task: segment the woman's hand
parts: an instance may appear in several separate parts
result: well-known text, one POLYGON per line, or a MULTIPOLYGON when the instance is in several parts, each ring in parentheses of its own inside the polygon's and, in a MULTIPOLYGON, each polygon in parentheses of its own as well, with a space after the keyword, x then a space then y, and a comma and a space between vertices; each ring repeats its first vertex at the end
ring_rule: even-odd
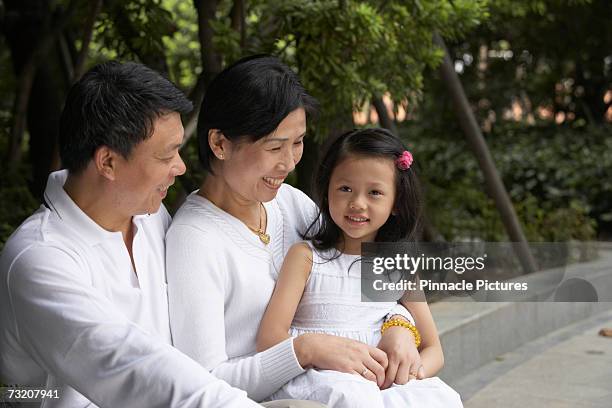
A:
POLYGON ((388 358, 388 366, 386 367, 385 380, 380 388, 387 389, 394 383, 401 385, 406 383, 412 379, 420 379, 425 378, 425 374, 420 355, 415 344, 415 340, 411 331, 403 327, 389 327, 385 331, 378 345, 379 349, 385 352, 388 358))
POLYGON ((326 369, 359 375, 376 382, 379 387, 385 382, 385 370, 387 369, 388 361, 386 353, 380 349, 354 340, 332 335, 311 333, 298 336, 294 341, 294 347, 298 360, 303 367, 312 366, 319 369, 326 369))

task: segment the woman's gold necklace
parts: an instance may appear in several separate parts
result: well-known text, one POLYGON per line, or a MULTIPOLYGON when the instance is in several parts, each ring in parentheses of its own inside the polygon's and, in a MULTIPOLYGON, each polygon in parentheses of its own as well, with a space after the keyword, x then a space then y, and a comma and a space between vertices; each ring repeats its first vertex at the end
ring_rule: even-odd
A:
POLYGON ((246 224, 245 225, 253 232, 254 232, 265 245, 268 245, 270 241, 270 235, 265 233, 265 232, 262 228, 262 216, 265 211, 265 206, 264 208, 263 203, 260 202, 260 207, 259 228, 257 229, 253 228, 246 224))

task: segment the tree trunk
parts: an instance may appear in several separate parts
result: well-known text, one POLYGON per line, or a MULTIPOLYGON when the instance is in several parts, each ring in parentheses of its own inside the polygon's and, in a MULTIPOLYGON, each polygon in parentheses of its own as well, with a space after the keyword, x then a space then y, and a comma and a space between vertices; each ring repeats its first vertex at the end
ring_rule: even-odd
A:
POLYGON ((60 167, 58 146, 59 132, 59 120, 68 85, 60 71, 58 58, 56 55, 54 64, 47 63, 39 68, 32 88, 30 102, 28 108, 28 127, 30 135, 29 156, 32 167, 32 177, 31 190, 36 197, 42 197, 49 172, 56 170, 60 167))
MULTIPOLYGON (((204 94, 207 86, 212 80, 221 70, 221 57, 215 52, 212 41, 214 34, 209 22, 210 20, 215 18, 217 4, 216 0, 194 0, 194 5, 198 13, 198 28, 201 51, 202 71, 198 78, 198 80, 191 93, 190 98, 194 104, 194 109, 185 119, 185 134, 183 143, 183 147, 196 133, 197 119, 204 94)), ((235 12, 236 2, 232 11, 232 19, 235 12)))
POLYGON ((183 143, 184 147, 194 134, 195 134, 197 125, 197 120, 205 91, 205 85, 204 74, 201 72, 196 83, 189 95, 189 99, 193 102, 193 110, 183 119, 185 124, 185 129, 183 143))
POLYGON ((83 73, 88 53, 89 46, 93 33, 94 26, 98 15, 102 8, 103 0, 94 0, 91 4, 90 12, 85 23, 83 32, 81 48, 74 64, 74 68, 72 81, 73 83, 79 80, 83 73))
POLYGON ((214 33, 209 21, 216 19, 217 0, 194 0, 194 4, 198 14, 198 26, 201 51, 202 71, 204 82, 206 87, 221 70, 221 58, 215 50, 213 44, 213 39, 214 33))
POLYGON ((445 45, 441 37, 436 33, 434 37, 434 43, 444 50, 444 58, 440 68, 440 74, 444 83, 447 88, 455 106, 460 124, 465 134, 469 145, 474 152, 484 177, 487 188, 493 199, 501 216, 502 221, 511 240, 518 243, 514 248, 525 273, 535 272, 538 268, 531 253, 526 239, 509 197, 497 170, 487 145, 475 118, 468 101, 458 76, 454 68, 445 45))
POLYGON ((372 97, 372 103, 374 106, 378 115, 379 121, 380 126, 389 130, 390 132, 399 137, 399 133, 396 125, 393 119, 390 118, 388 114, 387 108, 382 98, 378 97, 372 97))
POLYGON ((321 151, 321 147, 319 143, 317 143, 314 137, 306 137, 304 144, 304 148, 302 158, 297 168, 297 183, 296 187, 308 195, 312 198, 312 183, 316 168, 320 158, 321 151))
POLYGON ((7 161, 11 170, 15 170, 21 160, 21 147, 26 126, 27 116, 26 118, 27 107, 34 78, 36 74, 36 65, 34 59, 30 58, 22 68, 18 78, 18 82, 13 109, 13 121, 9 138, 9 143, 7 161))
POLYGON ((65 91, 68 85, 64 79, 60 60, 61 56, 56 39, 74 11, 74 1, 67 10, 59 13, 52 10, 50 1, 6 1, 7 14, 12 16, 5 29, 5 35, 10 48, 15 72, 20 81, 15 104, 14 121, 16 125, 12 132, 12 148, 13 162, 9 165, 15 169, 20 164, 21 143, 26 124, 29 131, 29 155, 32 171, 30 189, 35 197, 41 197, 52 163, 58 132, 58 120, 65 91), (59 14, 59 18, 52 23, 48 17, 59 14))
POLYGON ((230 13, 231 20, 231 24, 232 28, 240 34, 240 45, 241 49, 244 49, 246 45, 246 35, 245 12, 245 7, 244 0, 234 0, 233 6, 230 13))

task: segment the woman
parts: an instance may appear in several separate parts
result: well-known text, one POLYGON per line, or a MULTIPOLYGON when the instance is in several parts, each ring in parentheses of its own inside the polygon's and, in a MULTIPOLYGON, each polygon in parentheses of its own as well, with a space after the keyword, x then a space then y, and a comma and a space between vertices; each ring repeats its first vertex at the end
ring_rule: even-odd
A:
POLYGON ((394 380, 406 382, 411 360, 409 350, 414 349, 414 339, 410 331, 398 326, 387 330, 378 348, 345 338, 321 334, 309 334, 286 340, 263 352, 256 353, 256 338, 258 327, 272 293, 284 256, 316 216, 316 207, 305 194, 283 182, 301 158, 306 130, 306 114, 314 111, 316 102, 305 92, 296 75, 275 57, 256 56, 241 60, 218 75, 209 86, 201 108, 198 126, 201 163, 208 174, 199 190, 191 194, 177 213, 167 235, 167 268, 171 326, 174 345, 231 385, 245 390, 252 399, 261 401, 309 367, 347 372, 361 372, 366 368, 375 375, 379 385, 388 387, 394 380))

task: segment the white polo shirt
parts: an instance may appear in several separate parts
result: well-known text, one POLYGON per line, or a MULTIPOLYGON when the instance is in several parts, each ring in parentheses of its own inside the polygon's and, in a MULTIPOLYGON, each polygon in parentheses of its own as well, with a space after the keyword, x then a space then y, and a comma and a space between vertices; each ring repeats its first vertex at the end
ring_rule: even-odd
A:
POLYGON ((171 219, 163 205, 156 214, 133 216, 135 231, 133 243, 135 272, 121 233, 106 231, 91 219, 72 201, 63 188, 67 171, 51 173, 45 192, 45 204, 22 224, 9 239, 0 257, 0 379, 7 384, 36 385, 60 387, 60 400, 47 400, 42 406, 80 407, 100 405, 109 407, 232 406, 259 406, 247 399, 244 392, 230 387, 171 346, 164 266, 164 235, 171 219))

